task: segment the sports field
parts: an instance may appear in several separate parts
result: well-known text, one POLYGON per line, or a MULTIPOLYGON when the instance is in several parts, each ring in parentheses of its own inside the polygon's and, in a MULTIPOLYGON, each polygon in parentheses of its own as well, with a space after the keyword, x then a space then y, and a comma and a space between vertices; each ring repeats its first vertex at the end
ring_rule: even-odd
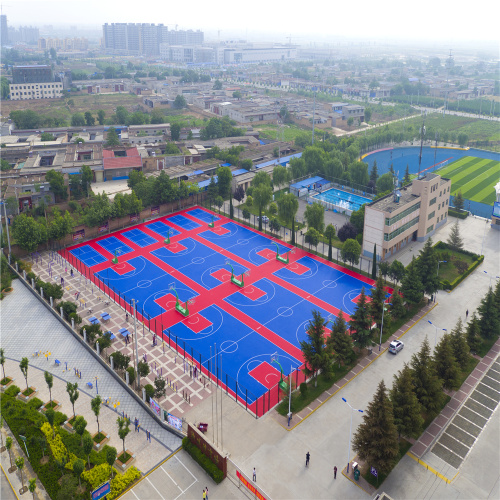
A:
POLYGON ((301 250, 290 248, 287 244, 198 207, 195 207, 77 244, 61 252, 65 258, 115 301, 131 312, 132 298, 138 303, 137 318, 153 332, 206 375, 214 379, 239 401, 260 417, 278 402, 279 394, 280 365, 285 375, 292 374, 295 383, 303 382, 301 341, 306 339, 306 331, 314 309, 319 310, 325 319, 333 320, 342 309, 347 318, 353 312, 362 287, 369 293, 374 284, 372 280, 301 250), (232 271, 236 280, 243 280, 242 287, 232 281, 232 271), (177 306, 189 312, 184 316, 177 306), (119 262, 112 262, 116 254, 119 262))
POLYGON ((463 198, 485 204, 489 205, 493 205, 495 198, 495 191, 494 187, 500 180, 500 162, 493 160, 466 156, 438 170, 437 173, 443 177, 451 179, 452 183, 451 190, 451 195, 455 196, 458 191, 461 191, 463 198))

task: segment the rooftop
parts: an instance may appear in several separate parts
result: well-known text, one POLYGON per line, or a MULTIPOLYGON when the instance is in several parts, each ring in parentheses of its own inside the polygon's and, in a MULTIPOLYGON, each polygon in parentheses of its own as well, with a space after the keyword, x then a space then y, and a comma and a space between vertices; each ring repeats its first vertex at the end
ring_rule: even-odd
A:
POLYGON ((399 202, 394 201, 394 193, 391 193, 373 202, 368 204, 368 206, 376 210, 387 212, 391 213, 405 205, 409 204, 418 199, 420 195, 413 194, 413 184, 410 184, 396 191, 400 193, 399 202))

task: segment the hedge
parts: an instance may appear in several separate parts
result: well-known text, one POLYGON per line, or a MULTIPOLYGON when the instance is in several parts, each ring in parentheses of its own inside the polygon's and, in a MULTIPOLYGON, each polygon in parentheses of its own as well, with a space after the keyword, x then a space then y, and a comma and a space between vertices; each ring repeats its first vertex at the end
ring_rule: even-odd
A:
POLYGON ((465 272, 450 283, 446 280, 442 281, 443 289, 448 290, 453 290, 457 286, 481 264, 484 260, 484 256, 480 256, 465 272))
POLYGON ((184 437, 182 441, 182 446, 191 456, 212 478, 217 484, 221 483, 223 481, 224 477, 223 471, 222 471, 206 456, 201 452, 201 450, 191 443, 187 437, 184 437))
POLYGON ((448 210, 448 215, 451 216, 461 219, 465 219, 468 217, 469 213, 466 211, 459 210, 452 207, 449 207, 448 210))

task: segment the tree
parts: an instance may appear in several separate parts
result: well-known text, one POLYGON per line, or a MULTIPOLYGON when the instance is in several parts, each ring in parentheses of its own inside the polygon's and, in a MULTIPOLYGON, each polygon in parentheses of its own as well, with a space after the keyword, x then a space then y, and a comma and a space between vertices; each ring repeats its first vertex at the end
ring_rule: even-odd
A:
POLYGON ((219 80, 214 81, 213 90, 222 90, 223 86, 221 81, 219 80))
POLYGON ((273 218, 270 221, 270 228, 271 232, 278 234, 281 228, 281 225, 278 220, 279 219, 273 218))
POLYGON ((220 196, 224 199, 228 197, 231 189, 232 177, 231 169, 228 167, 219 167, 216 172, 218 179, 218 192, 220 196))
POLYGON ((170 128, 170 133, 172 142, 173 141, 178 141, 180 137, 180 133, 181 127, 179 123, 173 123, 170 128))
POLYGON ((55 429, 54 425, 55 419, 55 411, 51 408, 50 408, 45 411, 45 415, 49 424, 50 424, 53 430, 53 436, 55 439, 55 429))
MULTIPOLYGON (((370 173, 370 180, 372 181, 376 184, 378 177, 378 168, 376 160, 374 160, 374 161, 371 172, 370 173)), ((367 119, 366 121, 368 121, 367 119)))
POLYGON ((459 366, 465 368, 468 363, 470 355, 470 349, 467 343, 465 332, 463 330, 463 326, 461 318, 459 318, 456 324, 454 329, 450 333, 450 341, 454 356, 459 366))
POLYGON ((87 432, 83 437, 82 445, 83 447, 83 452, 87 455, 88 463, 89 471, 90 469, 90 455, 92 451, 93 447, 93 440, 89 433, 87 432))
POLYGON ((403 370, 399 371, 397 376, 394 376, 393 386, 390 392, 390 398, 393 405, 394 421, 400 438, 403 435, 409 437, 418 438, 421 434, 424 421, 421 415, 422 408, 414 391, 414 382, 411 368, 405 362, 403 370))
POLYGON ((85 123, 88 126, 93 126, 95 123, 95 119, 90 111, 86 111, 84 115, 85 123))
POLYGON ((331 334, 327 340, 327 343, 333 351, 335 360, 339 365, 344 364, 348 364, 352 362, 355 356, 352 343, 350 336, 346 334, 347 326, 341 309, 332 326, 331 334))
POLYGON ((438 264, 438 256, 432 244, 432 238, 428 238, 423 248, 420 252, 417 262, 417 266, 422 284, 424 292, 432 296, 437 290, 439 286, 439 278, 437 274, 438 264))
POLYGON ((312 246, 317 247, 319 240, 320 234, 315 228, 311 227, 307 231, 305 235, 305 242, 309 245, 309 249, 312 246))
POLYGON ((386 387, 383 380, 379 384, 373 399, 368 405, 367 409, 363 416, 363 421, 358 427, 353 437, 353 449, 358 455, 360 459, 365 461, 367 465, 374 467, 380 474, 388 474, 394 465, 399 453, 398 436, 393 414, 393 406, 387 394, 386 387))
POLYGON ((15 461, 15 463, 20 472, 21 476, 22 484, 22 490, 24 490, 24 479, 23 475, 24 461, 24 457, 18 457, 15 461))
POLYGON ((49 132, 43 132, 41 135, 41 140, 42 142, 55 141, 55 138, 53 134, 49 132))
POLYGON ((255 188, 259 186, 264 185, 271 187, 272 182, 270 177, 268 173, 261 170, 257 172, 251 182, 251 187, 255 188))
POLYGON ((125 450, 125 441, 126 437, 130 431, 128 419, 120 417, 117 418, 118 430, 118 434, 123 443, 123 454, 125 455, 126 451, 125 450))
POLYGON ((244 208, 242 211, 242 214, 243 218, 249 220, 251 215, 250 211, 248 209, 244 208))
POLYGON ((304 357, 305 363, 304 372, 308 375, 313 375, 315 378, 315 388, 317 385, 317 373, 320 369, 327 376, 330 371, 332 358, 330 346, 325 343, 324 325, 325 321, 320 312, 316 310, 312 310, 312 314, 313 318, 309 320, 308 328, 306 332, 307 340, 300 341, 300 347, 304 357))
POLYGON ((77 416, 73 424, 73 427, 75 431, 81 438, 81 446, 83 446, 83 435, 86 429, 87 423, 83 416, 77 416))
POLYGON ((111 333, 112 332, 109 331, 105 332, 100 336, 98 341, 100 349, 103 354, 104 357, 105 355, 105 350, 112 345, 112 341, 111 337, 111 333))
POLYGON ((395 318, 400 318, 405 315, 406 310, 404 304, 403 299, 399 292, 395 287, 393 293, 390 298, 390 303, 392 304, 391 309, 391 316, 395 318))
POLYGON ((178 94, 175 99, 174 101, 174 105, 173 105, 175 109, 181 109, 187 107, 187 103, 186 100, 183 95, 179 94, 178 94))
POLYGON ((157 377, 156 377, 154 381, 155 390, 154 395, 155 398, 159 399, 165 396, 166 392, 166 382, 163 378, 157 377))
POLYGON ((29 389, 28 384, 28 368, 29 362, 27 357, 23 357, 20 362, 19 366, 24 377, 26 381, 27 390, 29 389))
POLYGON ((409 170, 409 165, 407 164, 403 181, 403 184, 409 184, 411 181, 409 170))
POLYGON ((53 386, 53 375, 51 374, 47 371, 45 371, 44 374, 45 380, 48 386, 49 390, 50 405, 52 406, 51 390, 53 386))
POLYGON ((9 436, 7 436, 6 441, 6 448, 8 452, 9 455, 10 465, 12 469, 12 463, 11 450, 13 443, 13 441, 11 437, 9 436))
POLYGON ((257 207, 259 214, 259 231, 262 231, 262 212, 272 199, 272 190, 270 186, 264 185, 263 184, 258 186, 253 189, 253 198, 254 202, 257 207))
POLYGON ((474 353, 478 352, 481 346, 480 329, 479 320, 477 316, 475 310, 467 324, 466 331, 466 338, 468 346, 469 346, 470 352, 474 353))
POLYGON ((324 207, 320 204, 315 202, 311 205, 307 205, 304 214, 304 219, 306 220, 308 228, 313 228, 321 234, 324 230, 324 207))
POLYGON ((411 367, 413 371, 413 378, 416 396, 428 416, 435 416, 441 409, 442 403, 444 396, 442 389, 442 383, 437 374, 435 365, 432 361, 430 348, 427 336, 418 353, 412 355, 411 362, 411 367))
POLYGON ((391 279, 392 279, 394 283, 400 282, 404 278, 405 274, 406 271, 404 266, 400 261, 396 260, 394 260, 390 265, 389 271, 389 275, 391 279))
MULTIPOLYGON (((374 244, 373 254, 372 265, 372 272, 371 276, 374 281, 377 277, 377 259, 376 248, 376 244, 374 244)), ((381 264, 385 264, 387 263, 381 262, 381 264)), ((382 271, 379 272, 382 274, 382 271)), ((380 265, 379 268, 380 270, 380 265)))
POLYGON ((376 183, 377 193, 384 193, 392 190, 394 186, 393 176, 392 174, 388 172, 379 177, 376 183))
POLYGON ((31 492, 33 496, 33 500, 35 500, 36 483, 36 478, 31 478, 30 480, 29 478, 28 488, 30 492, 31 492))
POLYGON ((211 204, 214 202, 218 194, 218 189, 217 185, 213 176, 212 176, 210 180, 210 182, 207 189, 208 198, 211 204))
POLYGON ((150 370, 149 365, 145 362, 142 361, 138 363, 138 368, 139 376, 142 377, 146 377, 150 372, 150 370))
POLYGON ((53 170, 49 170, 46 174, 46 180, 49 181, 51 191, 53 192, 56 198, 56 201, 66 200, 68 196, 67 189, 64 178, 64 174, 60 172, 53 170))
POLYGON ((369 315, 369 311, 364 287, 362 287, 360 296, 354 312, 349 321, 349 327, 351 331, 351 337, 357 345, 360 350, 367 346, 371 341, 371 331, 372 321, 369 315))
POLYGON ((460 368, 454 355, 450 335, 451 334, 445 333, 435 347, 434 356, 434 363, 436 367, 437 376, 443 381, 443 387, 450 390, 459 388, 460 382, 460 368))
POLYGON ((74 127, 84 126, 85 124, 85 118, 83 113, 78 112, 74 114, 73 113, 71 120, 71 126, 74 127))
POLYGON ((351 214, 349 221, 356 229, 358 234, 362 234, 364 229, 365 207, 365 205, 362 205, 357 211, 353 211, 351 214))
POLYGON ((356 240, 352 239, 347 239, 343 244, 341 250, 341 257, 344 262, 349 261, 351 265, 358 264, 361 253, 361 246, 356 240))
POLYGON ((277 200, 278 210, 278 214, 281 220, 287 224, 291 224, 294 220, 299 207, 299 203, 297 197, 291 193, 283 195, 277 200))
POLYGON ((85 193, 88 198, 90 190, 92 179, 93 181, 93 173, 90 167, 86 165, 82 165, 81 169, 80 170, 82 186, 85 193))
POLYGON ((219 209, 219 214, 221 208, 224 204, 224 200, 221 195, 217 196, 215 200, 215 204, 219 209))
POLYGON ((273 178, 273 184, 278 187, 278 189, 287 182, 288 176, 288 172, 286 168, 281 165, 276 165, 273 169, 272 180, 273 178))
POLYGON ((460 234, 459 224, 457 219, 453 225, 451 229, 450 234, 448 238, 447 243, 452 250, 458 251, 463 249, 463 240, 460 234))
POLYGON ((458 133, 458 142, 461 148, 467 146, 469 139, 468 135, 462 132, 463 133, 458 133))
POLYGON ((464 205, 464 201, 463 196, 461 190, 460 190, 455 194, 453 202, 454 207, 458 210, 463 210, 464 205))
POLYGON ((80 477, 85 467, 84 461, 82 459, 78 459, 73 462, 73 471, 76 476, 77 477, 79 482, 79 486, 81 487, 81 477, 80 477))
POLYGON ((379 275, 386 279, 387 276, 390 272, 390 268, 391 264, 390 263, 386 261, 381 261, 383 262, 380 262, 378 267, 379 273, 379 275))
POLYGON ((104 121, 105 117, 106 114, 104 110, 100 109, 97 112, 97 117, 99 125, 104 125, 104 121))
POLYGON ((379 331, 381 327, 383 307, 385 307, 385 302, 387 293, 385 289, 383 280, 382 275, 379 275, 376 282, 376 286, 371 289, 371 300, 368 305, 369 305, 369 309, 372 319, 376 324, 379 331))
POLYGON ((420 274, 416 264, 415 258, 413 255, 412 261, 407 268, 406 273, 402 281, 401 291, 403 295, 407 302, 414 304, 419 304, 423 297, 423 285, 420 278, 420 274))
POLYGON ((3 380, 7 379, 6 378, 5 373, 5 363, 6 359, 5 356, 5 352, 3 348, 0 348, 0 363, 2 366, 3 376, 3 380))
POLYGON ((71 382, 67 382, 66 390, 69 396, 69 398, 73 408, 73 414, 74 418, 76 416, 75 414, 74 405, 77 400, 79 396, 78 387, 78 383, 75 382, 73 385, 71 382))
POLYGON ((330 224, 326 227, 324 235, 328 240, 329 247, 328 248, 328 260, 332 262, 332 240, 335 236, 335 227, 331 224, 330 224))
POLYGON ((342 243, 343 242, 344 242, 348 239, 355 239, 357 234, 357 231, 353 224, 349 223, 351 222, 347 222, 339 229, 338 233, 338 237, 342 243))
POLYGON ((487 293, 483 298, 480 303, 478 310, 480 317, 479 324, 481 336, 485 339, 491 339, 498 335, 500 328, 499 312, 496 306, 496 298, 491 287, 490 286, 487 293))
POLYGON ((117 452, 116 448, 109 446, 108 446, 106 450, 106 461, 110 467, 112 475, 113 477, 113 465, 115 461, 117 456, 117 452))
POLYGON ((96 397, 91 400, 91 407, 93 412, 96 417, 98 428, 98 433, 100 433, 99 417, 102 401, 101 395, 97 395, 96 397))
POLYGON ((347 121, 348 128, 349 127, 351 127, 352 126, 354 122, 354 118, 353 117, 349 117, 347 121))
POLYGON ((125 370, 128 366, 130 362, 130 356, 127 356, 123 354, 119 351, 115 351, 109 356, 113 358, 113 364, 115 369, 120 370, 125 370))
POLYGON ((113 127, 109 127, 109 128, 106 135, 106 142, 104 143, 104 147, 112 147, 119 146, 120 144, 120 140, 115 128, 113 127))

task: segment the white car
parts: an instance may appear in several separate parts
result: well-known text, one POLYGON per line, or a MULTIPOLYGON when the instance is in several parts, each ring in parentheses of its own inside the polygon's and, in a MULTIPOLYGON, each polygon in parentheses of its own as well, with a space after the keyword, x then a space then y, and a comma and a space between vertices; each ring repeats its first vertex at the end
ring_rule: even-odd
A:
POLYGON ((395 354, 396 354, 401 350, 404 348, 404 343, 398 340, 394 341, 392 341, 389 346, 389 352, 395 354))
MULTIPOLYGON (((269 218, 266 216, 262 216, 262 221, 265 225, 266 224, 269 222, 269 218)), ((260 217, 256 218, 259 219, 259 218, 260 217)))

